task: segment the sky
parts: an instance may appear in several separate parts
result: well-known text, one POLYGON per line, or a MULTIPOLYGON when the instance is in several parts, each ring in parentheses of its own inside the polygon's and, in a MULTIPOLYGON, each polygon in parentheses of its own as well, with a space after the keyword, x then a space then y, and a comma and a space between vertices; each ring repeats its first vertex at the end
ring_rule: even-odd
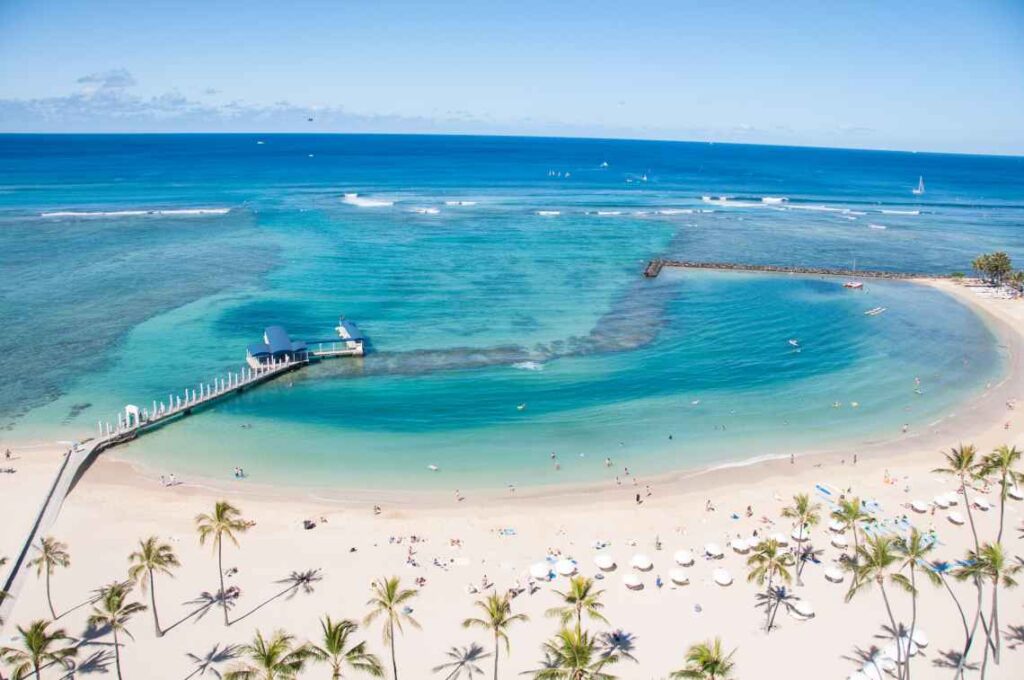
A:
POLYGON ((1024 154, 1024 0, 889 0, 737 2, 728 0, 538 1, 244 0, 0 0, 0 132, 419 132, 644 138, 985 153, 1024 154))

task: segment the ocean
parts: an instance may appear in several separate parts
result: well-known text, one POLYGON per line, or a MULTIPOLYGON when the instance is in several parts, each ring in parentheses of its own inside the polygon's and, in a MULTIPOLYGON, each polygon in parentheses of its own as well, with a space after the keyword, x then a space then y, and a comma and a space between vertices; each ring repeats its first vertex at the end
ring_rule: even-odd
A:
POLYGON ((968 270, 974 255, 998 249, 1024 259, 1024 158, 688 143, 494 137, 240 134, 236 135, 0 135, 0 447, 28 439, 83 439, 131 402, 143 406, 242 366, 246 344, 259 340, 264 327, 279 323, 296 339, 329 338, 340 314, 356 321, 371 340, 367 358, 326 361, 261 387, 111 452, 164 474, 228 479, 238 465, 256 482, 323 488, 478 488, 606 480, 629 469, 641 475, 815 448, 849 448, 924 428, 1000 375, 1006 358, 991 332, 970 310, 934 290, 906 283, 868 280, 863 291, 844 290, 840 280, 811 277, 667 270, 655 281, 641 277, 646 262, 654 257, 939 273, 968 270), (922 176, 927 192, 911 194, 922 176))

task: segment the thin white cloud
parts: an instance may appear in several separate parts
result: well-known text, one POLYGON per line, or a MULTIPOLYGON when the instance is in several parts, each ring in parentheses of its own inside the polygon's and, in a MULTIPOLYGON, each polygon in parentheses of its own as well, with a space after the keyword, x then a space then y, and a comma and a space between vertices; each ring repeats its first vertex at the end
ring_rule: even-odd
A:
POLYGON ((77 79, 77 83, 85 85, 90 89, 97 90, 112 90, 128 88, 136 85, 137 83, 134 77, 127 69, 119 68, 85 75, 77 79))

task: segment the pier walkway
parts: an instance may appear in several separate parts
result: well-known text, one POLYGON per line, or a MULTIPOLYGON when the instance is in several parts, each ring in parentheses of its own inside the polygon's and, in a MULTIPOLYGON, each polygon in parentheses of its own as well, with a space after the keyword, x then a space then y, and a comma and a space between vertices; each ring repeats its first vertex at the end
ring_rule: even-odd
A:
POLYGON ((643 272, 646 278, 657 278, 664 267, 727 271, 799 274, 809 275, 900 280, 920 278, 935 279, 944 277, 933 274, 887 271, 808 267, 776 265, 758 265, 752 264, 655 259, 650 261, 643 272))
MULTIPOLYGON (((0 590, 10 594, 0 604, 0 619, 5 623, 0 628, 9 624, 10 612, 24 578, 34 547, 51 529, 67 496, 98 454, 104 450, 132 440, 143 434, 176 420, 191 415, 194 411, 295 370, 309 363, 309 357, 298 360, 272 362, 258 368, 246 367, 237 373, 232 373, 184 390, 182 394, 170 394, 166 403, 153 401, 151 409, 141 409, 132 405, 126 406, 123 414, 119 413, 117 424, 99 422, 99 435, 80 444, 76 443, 65 457, 37 513, 36 518, 20 550, 14 558, 7 578, 0 586, 0 590)), ((341 356, 343 349, 321 350, 323 356, 341 356)))

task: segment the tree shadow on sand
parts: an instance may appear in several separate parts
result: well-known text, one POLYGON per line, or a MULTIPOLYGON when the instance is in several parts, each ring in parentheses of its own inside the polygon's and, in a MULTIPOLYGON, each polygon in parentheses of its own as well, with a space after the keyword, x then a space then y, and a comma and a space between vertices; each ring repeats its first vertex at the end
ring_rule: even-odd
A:
POLYGON ((175 628, 189 620, 195 618, 196 621, 202 620, 211 609, 225 607, 229 610, 235 605, 235 596, 221 592, 214 593, 203 591, 195 598, 182 604, 193 606, 193 609, 187 614, 167 627, 163 631, 165 635, 175 628))
POLYGON ((195 666, 194 670, 183 679, 188 680, 195 677, 204 677, 208 672, 219 679, 223 676, 216 666, 218 666, 236 658, 239 654, 240 649, 239 645, 230 645, 222 646, 218 642, 209 651, 202 655, 187 653, 186 655, 195 666))
POLYGON ((61 680, 72 680, 82 675, 86 675, 95 673, 106 674, 110 672, 110 667, 113 662, 113 653, 106 650, 100 650, 91 654, 85 658, 73 663, 73 665, 65 675, 61 676, 61 680))
POLYGON ((231 620, 231 625, 241 621, 258 611, 270 603, 282 597, 289 600, 299 593, 310 594, 314 593, 314 585, 323 579, 320 569, 312 569, 300 572, 294 571, 288 576, 274 583, 286 584, 285 588, 271 596, 237 618, 231 620))
POLYGON ((1024 644, 1024 625, 1010 625, 1005 629, 1006 641, 1009 649, 1016 649, 1024 644))
MULTIPOLYGON (((961 662, 963 658, 962 650, 951 649, 944 651, 940 650, 936 652, 937 656, 932 661, 932 665, 939 668, 956 669, 961 668, 961 662)), ((971 663, 969 662, 962 665, 964 670, 978 670, 979 666, 977 663, 971 663)))

